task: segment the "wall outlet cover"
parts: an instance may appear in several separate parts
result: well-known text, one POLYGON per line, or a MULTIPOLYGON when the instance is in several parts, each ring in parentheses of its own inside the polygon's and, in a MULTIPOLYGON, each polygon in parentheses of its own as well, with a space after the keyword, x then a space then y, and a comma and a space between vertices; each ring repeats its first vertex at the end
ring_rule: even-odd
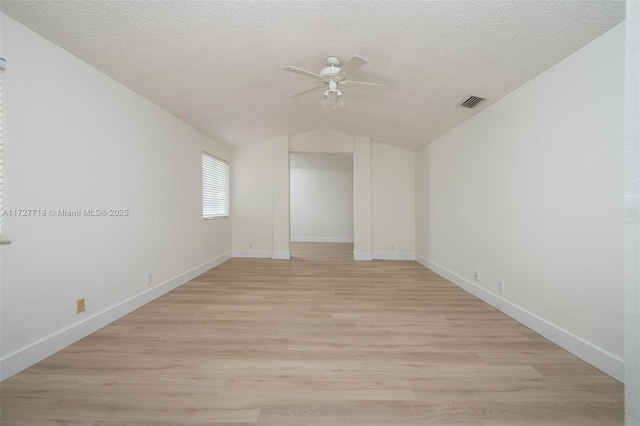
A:
POLYGON ((76 303, 76 313, 78 313, 78 314, 85 311, 85 299, 83 298, 79 299, 78 299, 76 303))

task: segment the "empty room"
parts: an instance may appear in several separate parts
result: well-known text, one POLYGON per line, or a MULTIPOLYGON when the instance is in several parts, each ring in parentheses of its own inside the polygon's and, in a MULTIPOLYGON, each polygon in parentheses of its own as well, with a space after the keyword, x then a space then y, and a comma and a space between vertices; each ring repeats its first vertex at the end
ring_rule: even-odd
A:
POLYGON ((1 1, 0 14, 0 425, 386 425, 640 425, 640 168, 638 91, 640 3, 620 1, 133 1, 1 1))

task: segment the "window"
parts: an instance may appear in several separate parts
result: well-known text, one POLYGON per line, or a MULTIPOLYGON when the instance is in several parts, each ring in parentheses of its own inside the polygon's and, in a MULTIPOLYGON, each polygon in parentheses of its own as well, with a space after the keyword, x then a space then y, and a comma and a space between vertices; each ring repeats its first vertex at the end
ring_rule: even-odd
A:
POLYGON ((203 212, 203 218, 207 219, 212 218, 229 217, 229 163, 206 152, 202 152, 202 190, 203 212))

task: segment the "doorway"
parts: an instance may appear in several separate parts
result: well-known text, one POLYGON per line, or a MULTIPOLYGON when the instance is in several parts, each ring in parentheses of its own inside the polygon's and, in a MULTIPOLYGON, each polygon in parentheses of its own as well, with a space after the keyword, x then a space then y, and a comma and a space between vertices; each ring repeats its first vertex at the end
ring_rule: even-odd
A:
POLYGON ((290 157, 290 250, 292 256, 315 257, 327 255, 352 257, 354 236, 354 214, 353 153, 301 153, 291 152, 290 157))

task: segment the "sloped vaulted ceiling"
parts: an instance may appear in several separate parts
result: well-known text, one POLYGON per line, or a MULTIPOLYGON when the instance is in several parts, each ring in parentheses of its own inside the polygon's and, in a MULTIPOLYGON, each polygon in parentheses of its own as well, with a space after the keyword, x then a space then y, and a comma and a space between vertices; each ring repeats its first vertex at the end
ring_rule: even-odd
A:
POLYGON ((324 129, 368 137, 380 142, 413 150, 425 145, 624 20, 624 1, 276 1, 256 2, 234 1, 1 1, 0 10, 222 143, 235 147, 264 141, 282 135, 324 129), (314 80, 282 71, 285 66, 292 65, 319 72, 328 56, 338 56, 344 63, 354 55, 361 55, 370 62, 354 74, 353 79, 385 83, 388 87, 383 90, 348 85, 343 89, 348 106, 331 111, 320 107, 322 92, 314 92, 292 100, 287 95, 317 84, 314 80), (473 111, 456 106, 470 94, 489 99, 473 111))

